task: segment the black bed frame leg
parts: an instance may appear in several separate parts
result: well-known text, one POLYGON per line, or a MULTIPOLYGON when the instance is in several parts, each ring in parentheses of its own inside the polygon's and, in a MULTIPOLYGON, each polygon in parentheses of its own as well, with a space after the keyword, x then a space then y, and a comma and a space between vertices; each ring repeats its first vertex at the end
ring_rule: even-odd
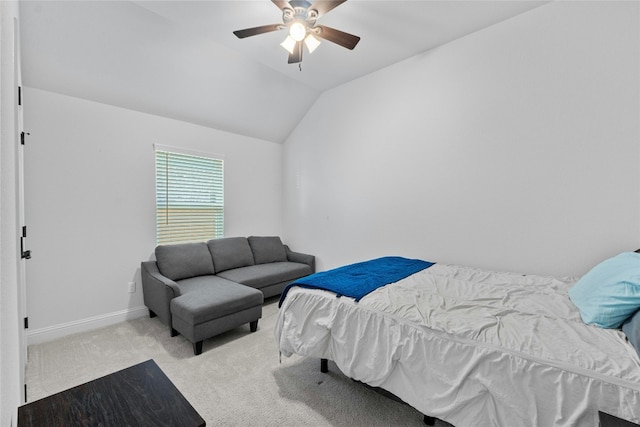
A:
POLYGON ((424 415, 423 421, 425 425, 432 426, 436 425, 435 424, 435 418, 430 416, 424 415))

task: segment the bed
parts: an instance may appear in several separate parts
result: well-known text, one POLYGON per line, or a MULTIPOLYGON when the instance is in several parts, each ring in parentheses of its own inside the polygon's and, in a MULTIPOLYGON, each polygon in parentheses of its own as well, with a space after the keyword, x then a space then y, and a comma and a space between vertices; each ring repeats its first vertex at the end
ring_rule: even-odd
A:
MULTIPOLYGON (((456 426, 597 426, 599 411, 640 424, 640 356, 628 338, 628 329, 608 328, 587 324, 569 291, 589 276, 561 278, 490 271, 450 264, 428 263, 425 267, 356 295, 331 287, 340 275, 324 277, 329 287, 305 283, 292 284, 283 294, 279 313, 274 330, 281 354, 288 357, 293 354, 331 360, 346 376, 389 392, 427 416, 444 420, 456 426)), ((640 301, 637 307, 626 305, 626 325, 632 319, 640 325, 640 301)), ((640 253, 631 258, 634 269, 640 267, 640 253)), ((367 267, 373 260, 356 265, 367 267)), ((587 286, 584 293, 589 295, 593 293, 587 286)))

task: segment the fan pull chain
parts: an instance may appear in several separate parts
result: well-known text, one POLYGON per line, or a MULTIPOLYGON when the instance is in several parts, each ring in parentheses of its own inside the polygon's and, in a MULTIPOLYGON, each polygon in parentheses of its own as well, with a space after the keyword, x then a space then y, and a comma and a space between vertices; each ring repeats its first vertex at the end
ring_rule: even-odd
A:
POLYGON ((301 72, 302 71, 301 64, 302 63, 298 63, 299 67, 299 71, 301 72))

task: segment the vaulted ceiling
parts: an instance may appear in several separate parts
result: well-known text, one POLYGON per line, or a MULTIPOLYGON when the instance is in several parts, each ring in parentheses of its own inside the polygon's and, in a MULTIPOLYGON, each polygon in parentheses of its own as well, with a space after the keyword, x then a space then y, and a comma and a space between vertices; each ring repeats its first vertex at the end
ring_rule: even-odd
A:
POLYGON ((181 120, 278 143, 283 142, 322 92, 531 9, 549 1, 419 0, 407 1, 349 0, 319 19, 319 23, 362 37, 360 43, 351 51, 325 40, 312 55, 305 52, 301 66, 286 63, 288 54, 279 44, 287 37, 284 30, 243 39, 234 37, 233 30, 282 22, 282 12, 270 0, 202 1, 20 1, 21 46, 23 83, 27 86, 181 120))

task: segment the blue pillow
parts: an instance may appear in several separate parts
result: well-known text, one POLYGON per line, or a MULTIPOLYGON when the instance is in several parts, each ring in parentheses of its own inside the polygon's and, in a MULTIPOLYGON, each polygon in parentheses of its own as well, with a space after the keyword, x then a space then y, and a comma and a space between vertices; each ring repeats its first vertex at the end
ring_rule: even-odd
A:
POLYGON ((634 312, 640 308, 640 254, 633 252, 624 252, 597 265, 582 277, 569 291, 569 297, 579 310, 582 320, 588 324, 593 324, 603 328, 619 328, 634 312))
POLYGON ((640 310, 639 310, 624 322, 622 326, 622 330, 625 334, 630 342, 634 347, 640 356, 640 310))

